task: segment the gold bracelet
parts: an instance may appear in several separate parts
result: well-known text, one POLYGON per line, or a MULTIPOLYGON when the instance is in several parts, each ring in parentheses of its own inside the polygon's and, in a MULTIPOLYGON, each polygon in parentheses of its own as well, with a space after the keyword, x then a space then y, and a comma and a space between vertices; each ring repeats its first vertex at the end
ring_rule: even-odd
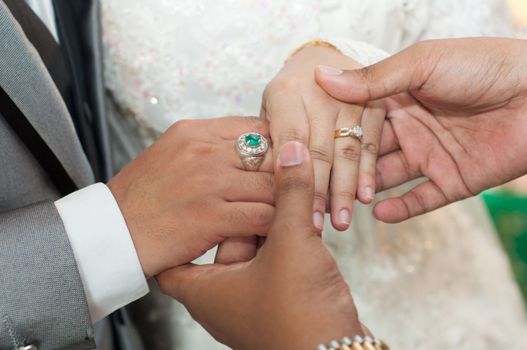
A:
POLYGON ((320 39, 313 39, 303 44, 290 53, 285 62, 286 63, 297 53, 305 48, 315 46, 330 48, 335 50, 340 53, 342 53, 340 49, 334 45, 327 41, 320 39))

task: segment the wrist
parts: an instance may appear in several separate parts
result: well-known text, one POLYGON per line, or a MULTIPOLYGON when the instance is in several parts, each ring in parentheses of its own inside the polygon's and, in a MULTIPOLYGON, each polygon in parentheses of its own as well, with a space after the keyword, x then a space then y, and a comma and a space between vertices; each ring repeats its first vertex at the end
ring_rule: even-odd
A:
POLYGON ((141 230, 136 221, 137 217, 133 212, 132 207, 128 205, 129 200, 128 191, 126 191, 127 185, 123 186, 118 178, 119 174, 110 180, 106 185, 114 197, 116 202, 120 209, 125 222, 127 226, 138 256, 141 267, 145 276, 149 278, 162 271, 156 267, 156 263, 151 259, 151 255, 146 252, 153 251, 153 247, 149 247, 148 242, 142 239, 141 230))
POLYGON ((334 318, 327 320, 320 319, 315 323, 308 325, 302 325, 292 326, 288 331, 272 348, 297 349, 315 350, 318 345, 330 343, 333 340, 341 340, 345 337, 352 338, 356 336, 364 337, 366 335, 359 321, 351 319, 344 322, 335 322, 334 318))
POLYGON ((325 65, 336 66, 343 69, 355 69, 363 67, 358 62, 340 52, 339 50, 334 47, 310 45, 312 46, 306 46, 299 49, 292 54, 286 62, 286 64, 302 62, 303 63, 310 64, 310 66, 325 65))

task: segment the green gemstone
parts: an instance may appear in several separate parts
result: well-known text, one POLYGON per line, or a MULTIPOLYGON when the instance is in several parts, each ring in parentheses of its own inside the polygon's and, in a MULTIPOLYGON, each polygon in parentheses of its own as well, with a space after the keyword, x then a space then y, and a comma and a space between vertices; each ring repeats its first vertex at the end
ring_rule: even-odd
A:
POLYGON ((249 134, 245 136, 245 144, 250 147, 255 148, 259 146, 261 141, 261 136, 256 134, 249 134))

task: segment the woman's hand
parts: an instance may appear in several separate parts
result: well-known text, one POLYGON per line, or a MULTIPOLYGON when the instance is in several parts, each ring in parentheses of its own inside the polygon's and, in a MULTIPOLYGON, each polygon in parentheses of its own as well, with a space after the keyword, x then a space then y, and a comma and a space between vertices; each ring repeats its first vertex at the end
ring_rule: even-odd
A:
POLYGON ((315 197, 313 215, 313 221, 320 231, 323 227, 323 214, 329 206, 333 226, 341 231, 347 229, 351 221, 351 215, 355 198, 366 204, 373 202, 375 191, 375 167, 385 113, 381 103, 371 103, 365 108, 361 105, 354 105, 334 100, 314 82, 314 71, 318 64, 332 65, 352 69, 361 67, 358 63, 329 47, 311 46, 302 49, 293 56, 266 88, 263 98, 261 116, 270 121, 270 132, 276 149, 280 149, 286 141, 297 140, 309 146, 315 168, 315 197), (363 143, 350 137, 335 140, 335 130, 341 128, 349 128, 357 125, 362 126, 364 133, 363 143))
POLYGON ((387 222, 398 222, 430 211, 452 202, 472 196, 488 188, 499 185, 527 173, 527 71, 524 63, 527 52, 527 40, 489 38, 430 41, 417 44, 380 63, 357 71, 321 70, 317 72, 317 81, 335 98, 350 102, 359 102, 391 96, 386 103, 389 114, 388 126, 384 129, 382 152, 378 165, 379 190, 388 189, 420 177, 426 177, 427 181, 421 183, 404 195, 380 202, 373 213, 380 219, 387 222))
POLYGON ((364 335, 365 331, 360 323, 349 288, 343 279, 331 254, 325 246, 312 222, 312 211, 314 188, 312 163, 307 148, 298 142, 289 142, 281 149, 275 169, 277 187, 276 200, 276 214, 266 241, 252 260, 228 265, 221 264, 197 266, 189 265, 170 270, 158 276, 158 282, 163 292, 182 302, 197 321, 201 324, 219 341, 236 350, 303 349, 313 349, 319 344, 347 336, 364 335))

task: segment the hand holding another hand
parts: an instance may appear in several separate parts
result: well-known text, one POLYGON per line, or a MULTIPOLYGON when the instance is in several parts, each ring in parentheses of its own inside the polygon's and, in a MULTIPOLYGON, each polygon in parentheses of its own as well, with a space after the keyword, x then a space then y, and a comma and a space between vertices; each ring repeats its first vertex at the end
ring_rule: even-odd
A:
POLYGON ((181 121, 176 123, 155 143, 114 177, 108 185, 119 205, 128 226, 146 277, 154 276, 167 269, 188 263, 223 241, 231 237, 243 239, 257 235, 266 235, 274 213, 274 189, 271 157, 267 157, 258 172, 249 172, 242 169, 240 159, 234 150, 234 142, 241 134, 252 131, 268 136, 267 123, 257 118, 235 117, 198 121, 181 121))
POLYGON ((197 266, 191 265, 182 266, 158 275, 158 282, 163 292, 182 302, 196 320, 200 323, 219 341, 237 350, 250 349, 313 349, 320 343, 324 343, 347 336, 363 335, 365 331, 361 324, 348 286, 343 279, 332 256, 323 243, 312 221, 314 182, 312 163, 308 149, 299 142, 287 142, 280 151, 275 169, 277 181, 276 206, 276 215, 264 244, 251 261, 223 265, 220 256, 217 264, 197 266))
POLYGON ((316 75, 317 82, 331 95, 340 100, 355 103, 387 97, 388 122, 384 129, 377 175, 378 190, 382 191, 424 176, 428 179, 400 197, 381 201, 374 210, 376 217, 387 222, 398 222, 430 211, 452 202, 472 196, 488 188, 502 184, 527 173, 527 70, 525 66, 527 43, 522 40, 487 38, 430 41, 417 44, 373 66, 354 71, 319 69, 316 75))

